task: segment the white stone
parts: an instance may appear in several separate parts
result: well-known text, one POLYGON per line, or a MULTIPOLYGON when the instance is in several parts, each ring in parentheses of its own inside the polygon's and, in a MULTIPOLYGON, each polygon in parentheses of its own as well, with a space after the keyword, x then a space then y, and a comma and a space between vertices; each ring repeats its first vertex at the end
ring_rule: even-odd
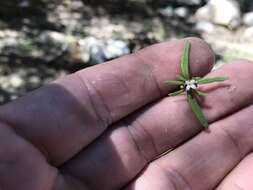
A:
POLYGON ((66 38, 66 36, 61 33, 57 32, 48 32, 48 36, 52 39, 59 42, 63 42, 66 38))
POLYGON ((180 3, 186 5, 196 6, 201 4, 203 2, 200 0, 177 0, 177 3, 180 3))
POLYGON ((87 62, 90 61, 91 57, 91 54, 97 54, 98 51, 103 47, 103 43, 97 39, 93 37, 86 37, 88 38, 80 39, 78 42, 78 44, 80 47, 81 58, 83 62, 87 62))
POLYGON ((104 52, 105 56, 107 59, 111 59, 117 57, 127 54, 131 53, 130 52, 130 51, 126 42, 119 40, 109 40, 106 42, 106 46, 104 52))
POLYGON ((30 83, 38 85, 40 82, 40 78, 36 76, 33 76, 29 78, 29 81, 30 83))
POLYGON ((175 15, 181 18, 187 18, 185 17, 189 16, 189 10, 185 7, 179 7, 175 9, 174 12, 175 15))
POLYGON ((23 80, 20 76, 16 75, 12 75, 9 80, 10 83, 12 87, 16 88, 21 86, 22 84, 23 86, 24 81, 23 80))
POLYGON ((200 32, 202 32, 211 33, 215 31, 215 27, 214 24, 210 23, 212 22, 204 21, 200 21, 195 24, 195 29, 200 32))
POLYGON ((253 12, 247 12, 249 13, 245 13, 243 17, 243 24, 245 24, 247 26, 253 26, 253 12))
POLYGON ((233 0, 209 0, 207 4, 205 6, 198 9, 195 15, 197 19, 197 20, 202 21, 204 20, 214 22, 212 23, 223 25, 231 28, 235 28, 239 26, 240 24, 241 18, 241 14, 239 5, 237 1, 233 0))
POLYGON ((211 19, 211 11, 212 11, 209 4, 206 5, 200 8, 196 11, 195 16, 198 21, 211 21, 212 17, 211 19))
POLYGON ((67 35, 57 32, 45 31, 47 32, 42 33, 39 38, 42 40, 47 41, 52 41, 56 43, 66 44, 71 43, 74 41, 75 41, 75 37, 71 36, 72 35, 67 35))
POLYGON ((92 64, 96 64, 101 63, 107 60, 122 56, 130 53, 130 51, 126 42, 119 40, 100 40, 93 37, 89 37, 84 39, 79 40, 79 44, 81 52, 81 57, 84 62, 89 62, 91 60, 92 64))
POLYGON ((168 17, 172 17, 174 13, 174 11, 172 7, 170 6, 168 6, 168 7, 160 9, 159 8, 159 13, 163 16, 168 17))

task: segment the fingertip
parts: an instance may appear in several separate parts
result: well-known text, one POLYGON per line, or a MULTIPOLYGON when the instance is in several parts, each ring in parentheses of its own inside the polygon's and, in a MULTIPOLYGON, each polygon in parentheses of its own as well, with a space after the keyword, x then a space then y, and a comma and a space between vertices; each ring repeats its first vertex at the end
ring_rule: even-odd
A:
POLYGON ((197 76, 202 76, 210 72, 214 65, 215 61, 215 55, 210 45, 202 39, 195 37, 189 37, 184 39, 183 40, 183 41, 187 40, 191 42, 190 61, 190 63, 192 75, 197 76))

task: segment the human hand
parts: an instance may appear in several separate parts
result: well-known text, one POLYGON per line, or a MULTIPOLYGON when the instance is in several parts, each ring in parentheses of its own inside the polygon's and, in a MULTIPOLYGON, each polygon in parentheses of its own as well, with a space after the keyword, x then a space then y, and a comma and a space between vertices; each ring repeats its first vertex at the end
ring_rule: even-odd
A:
MULTIPOLYGON (((0 190, 7 190, 114 190, 120 189, 131 190, 184 190, 188 189, 201 190, 218 189, 222 190, 245 189, 253 189, 253 184, 251 179, 253 175, 253 126, 252 107, 253 88, 251 88, 253 77, 253 65, 247 61, 239 61, 212 72, 208 76, 228 76, 229 80, 222 83, 203 86, 204 90, 210 91, 202 101, 204 113, 210 124, 210 131, 204 131, 192 112, 184 96, 178 97, 167 97, 168 93, 174 90, 171 86, 164 85, 164 80, 175 79, 180 72, 180 57, 184 43, 182 39, 152 46, 132 55, 126 56, 108 63, 88 68, 59 80, 6 105, 0 106, 0 190), (165 155, 158 157, 168 149, 174 149, 165 155)), ((194 75, 204 75, 211 70, 214 60, 214 55, 207 45, 199 39, 191 38, 190 67, 194 75)))

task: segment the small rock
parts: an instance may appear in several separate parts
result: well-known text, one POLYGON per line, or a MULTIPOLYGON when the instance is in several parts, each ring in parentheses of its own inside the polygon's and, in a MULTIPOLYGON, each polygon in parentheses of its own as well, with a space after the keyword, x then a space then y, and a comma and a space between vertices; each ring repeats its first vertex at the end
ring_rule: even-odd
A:
POLYGON ((18 95, 14 94, 11 94, 10 96, 10 100, 14 100, 18 98, 18 95))
POLYGON ((97 44, 93 44, 90 48, 89 53, 90 60, 89 58, 89 63, 93 65, 103 63, 107 60, 106 59, 104 53, 104 44, 101 42, 99 40, 97 44))
POLYGON ((210 5, 206 5, 200 8, 196 11, 195 16, 198 21, 210 21, 212 20, 211 15, 212 9, 211 11, 210 5))
POLYGON ((79 47, 80 57, 82 61, 87 63, 89 62, 92 64, 97 64, 102 63, 105 61, 105 57, 103 51, 104 45, 102 41, 97 39, 93 37, 86 37, 88 38, 80 39, 78 42, 79 47))
POLYGON ((30 2, 27 0, 21 0, 19 4, 20 7, 25 8, 29 7, 30 6, 30 2))
POLYGON ((92 64, 97 64, 102 63, 108 60, 130 53, 130 51, 126 42, 119 40, 99 40, 93 37, 89 37, 85 39, 81 39, 79 42, 81 57, 82 61, 86 62, 90 62, 92 64))
POLYGON ((175 15, 181 18, 187 18, 185 17, 189 16, 189 10, 185 7, 179 7, 175 9, 174 12, 175 15))
POLYGON ((82 2, 83 1, 71 1, 71 4, 72 10, 82 10, 80 9, 84 8, 84 6, 82 2))
POLYGON ((41 81, 39 77, 37 76, 31 76, 29 79, 29 83, 33 84, 34 85, 39 85, 39 84, 41 81))
POLYGON ((211 23, 207 21, 200 21, 195 24, 195 29, 200 32, 212 33, 215 29, 215 26, 211 23))
POLYGON ((105 44, 104 54, 106 59, 112 59, 120 56, 125 55, 130 53, 130 51, 126 42, 119 40, 108 40, 105 44))
POLYGON ((197 20, 199 21, 203 21, 203 20, 212 22, 213 23, 223 25, 233 29, 237 28, 240 24, 241 20, 240 16, 241 14, 238 2, 234 0, 209 0, 207 4, 204 6, 198 9, 195 15, 197 20))
POLYGON ((177 3, 190 6, 197 6, 202 4, 202 0, 177 0, 177 3))
POLYGON ((249 13, 245 13, 243 17, 243 24, 247 26, 253 26, 253 12, 247 12, 249 13))
POLYGON ((14 38, 6 38, 5 40, 6 46, 13 46, 17 45, 17 40, 14 38))
POLYGON ((11 86, 15 88, 17 88, 21 86, 22 84, 23 86, 24 81, 20 76, 16 75, 12 75, 11 77, 10 75, 9 81, 11 86))
POLYGON ((172 17, 174 13, 174 11, 172 7, 170 6, 168 6, 168 7, 160 9, 159 10, 158 12, 163 16, 168 17, 172 17))
POLYGON ((70 35, 66 35, 62 33, 58 32, 44 31, 46 32, 42 32, 40 36, 38 37, 39 41, 46 42, 44 41, 49 42, 57 44, 64 44, 71 43, 76 40, 75 39, 74 37, 70 35))

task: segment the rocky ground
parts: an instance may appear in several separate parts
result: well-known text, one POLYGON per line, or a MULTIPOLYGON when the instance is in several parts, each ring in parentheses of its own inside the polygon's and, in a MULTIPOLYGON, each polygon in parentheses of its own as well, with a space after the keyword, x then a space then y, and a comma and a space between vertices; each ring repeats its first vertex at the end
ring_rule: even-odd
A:
POLYGON ((10 0, 0 4, 0 103, 4 103, 23 95, 29 91, 37 88, 46 83, 79 69, 106 61, 135 51, 151 44, 173 38, 179 38, 187 36, 198 36, 209 42, 217 54, 218 65, 224 64, 236 58, 244 58, 253 59, 253 11, 253 3, 248 0, 167 0, 127 0, 121 1, 111 0, 10 0))

